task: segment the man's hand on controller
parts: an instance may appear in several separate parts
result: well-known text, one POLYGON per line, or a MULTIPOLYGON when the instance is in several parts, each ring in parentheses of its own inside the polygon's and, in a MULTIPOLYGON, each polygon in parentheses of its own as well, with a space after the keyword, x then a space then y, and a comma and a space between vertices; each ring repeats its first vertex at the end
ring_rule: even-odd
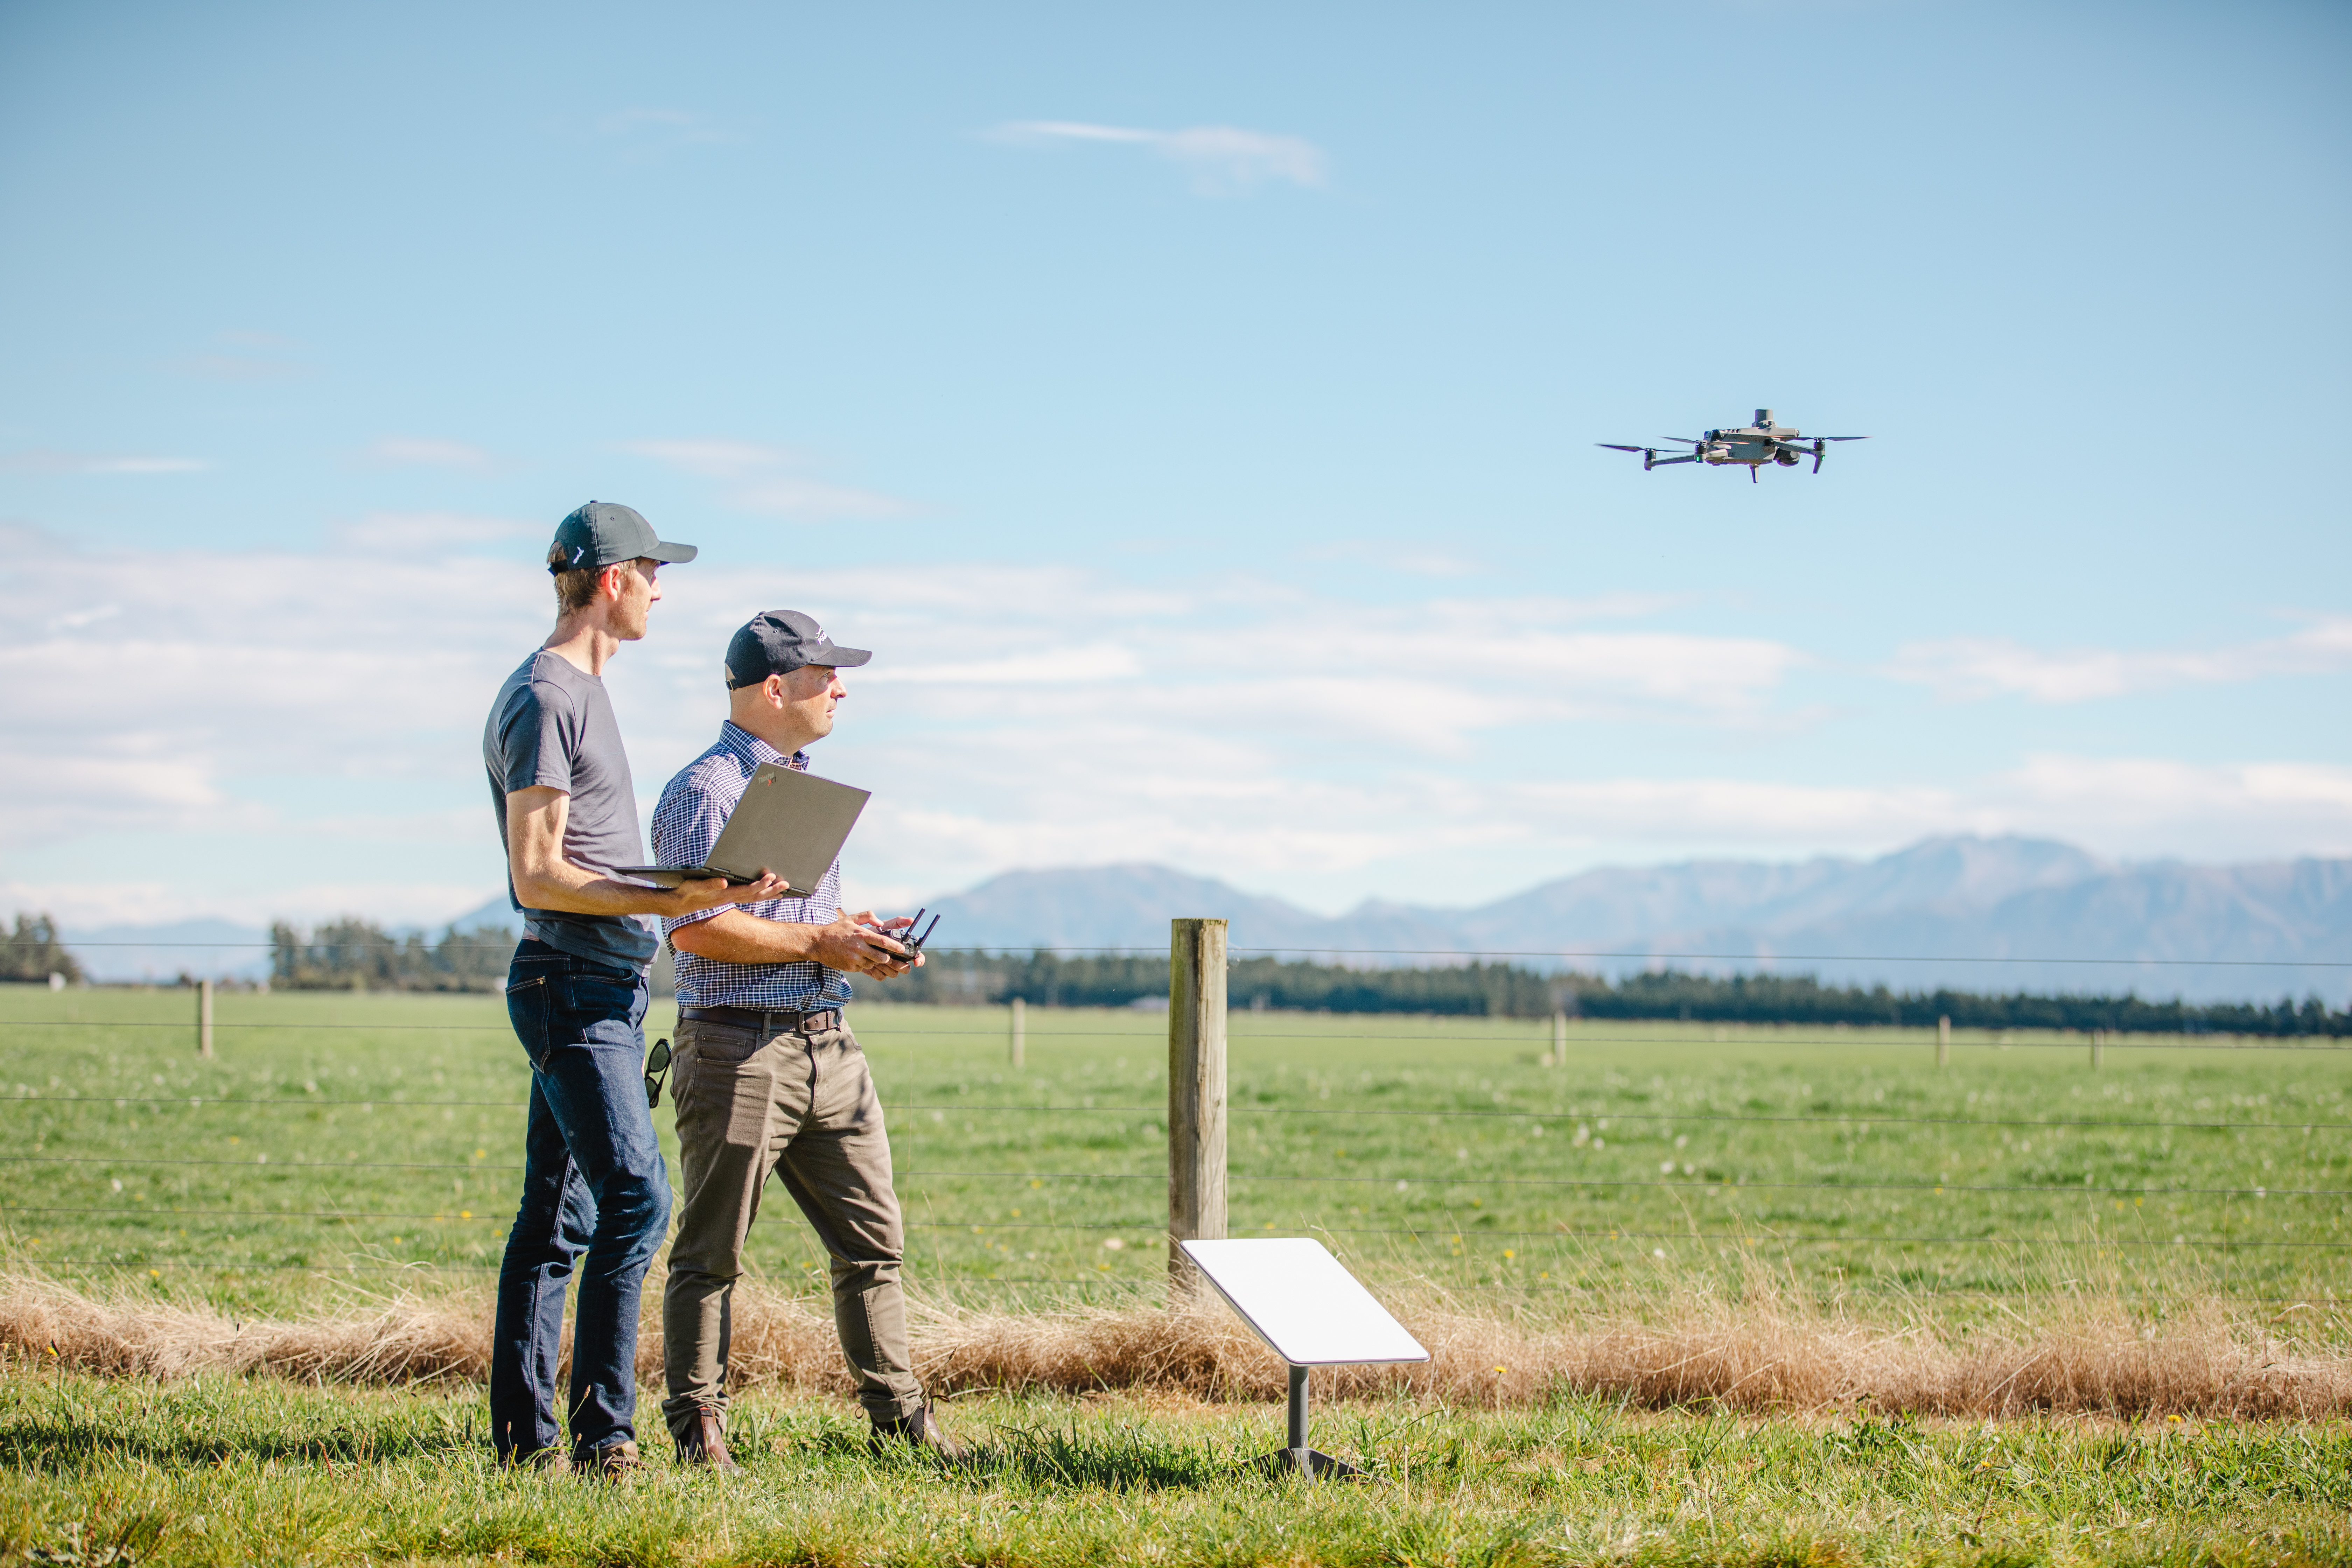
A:
POLYGON ((910 954, 890 933, 903 931, 911 921, 903 917, 879 921, 871 910, 855 912, 841 911, 831 924, 817 928, 816 951, 811 955, 828 967, 885 978, 901 975, 922 962, 920 953, 910 954))

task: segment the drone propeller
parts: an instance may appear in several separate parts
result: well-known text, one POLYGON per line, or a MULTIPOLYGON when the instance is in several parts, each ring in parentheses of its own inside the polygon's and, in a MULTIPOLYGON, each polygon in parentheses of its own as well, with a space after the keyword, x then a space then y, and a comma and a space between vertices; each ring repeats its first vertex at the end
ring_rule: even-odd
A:
POLYGON ((1645 450, 1641 447, 1618 444, 1603 443, 1596 443, 1595 445, 1603 448, 1632 452, 1636 452, 1645 450))
POLYGON ((1804 437, 1803 440, 1848 441, 1872 438, 1866 436, 1840 436, 1838 437, 1804 437))

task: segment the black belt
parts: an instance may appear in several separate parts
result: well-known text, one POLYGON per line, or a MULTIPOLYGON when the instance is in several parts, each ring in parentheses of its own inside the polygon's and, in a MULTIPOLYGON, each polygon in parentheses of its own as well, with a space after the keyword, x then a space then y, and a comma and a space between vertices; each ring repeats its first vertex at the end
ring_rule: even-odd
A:
POLYGON ((841 1022, 840 1009, 832 1007, 810 1011, 770 1010, 728 1006, 681 1006, 678 1016, 681 1021, 709 1022, 756 1029, 765 1034, 791 1032, 814 1033, 839 1028, 841 1022))

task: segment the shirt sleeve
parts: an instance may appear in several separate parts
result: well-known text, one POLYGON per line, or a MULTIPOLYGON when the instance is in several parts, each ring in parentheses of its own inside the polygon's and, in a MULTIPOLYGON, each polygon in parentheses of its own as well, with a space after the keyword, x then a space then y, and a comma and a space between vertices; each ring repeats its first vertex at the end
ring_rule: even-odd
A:
POLYGON ((501 721, 499 746, 501 767, 501 786, 508 795, 532 786, 550 786, 569 794, 572 791, 574 756, 578 744, 578 725, 569 705, 556 689, 531 681, 522 686, 501 721))
MULTIPOLYGON (((704 864, 728 816, 712 794, 687 774, 672 781, 657 802, 651 826, 651 842, 656 865, 692 866, 704 864)), ((679 916, 662 918, 665 934, 689 923, 710 919, 735 906, 721 905, 679 916)))

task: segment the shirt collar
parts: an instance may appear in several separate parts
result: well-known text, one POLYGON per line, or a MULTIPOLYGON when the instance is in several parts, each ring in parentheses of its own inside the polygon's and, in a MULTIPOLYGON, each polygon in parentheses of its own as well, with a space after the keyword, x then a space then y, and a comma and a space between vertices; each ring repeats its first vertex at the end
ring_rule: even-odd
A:
POLYGON ((805 752, 797 752, 788 757, 764 741, 739 726, 730 720, 722 722, 720 743, 733 752, 749 760, 755 765, 772 763, 780 763, 797 771, 805 771, 809 762, 805 752))

